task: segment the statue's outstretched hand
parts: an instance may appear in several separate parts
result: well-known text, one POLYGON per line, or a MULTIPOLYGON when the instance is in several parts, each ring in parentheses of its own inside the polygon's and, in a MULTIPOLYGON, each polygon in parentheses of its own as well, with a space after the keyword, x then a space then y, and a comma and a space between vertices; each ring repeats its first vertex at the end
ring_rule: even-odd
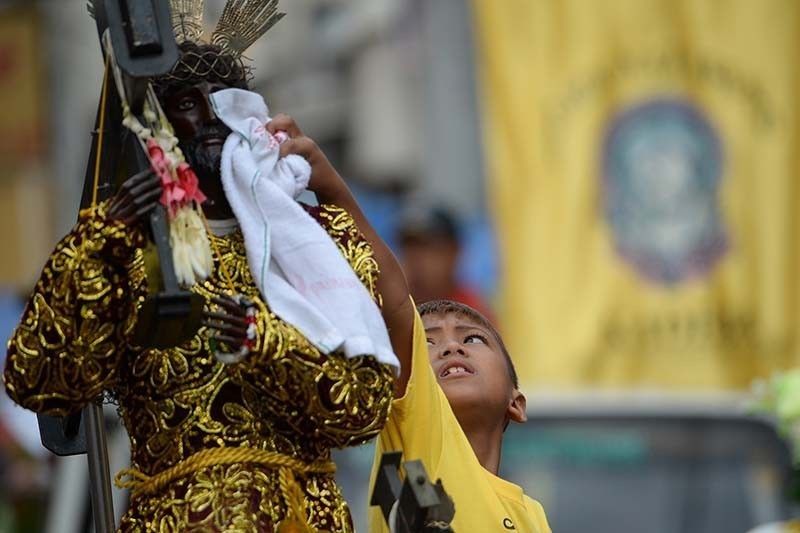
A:
POLYGON ((158 205, 162 189, 159 178, 152 169, 147 169, 127 179, 120 187, 116 194, 111 200, 108 211, 108 215, 111 219, 120 221, 129 226, 133 225, 146 218, 149 213, 158 205))

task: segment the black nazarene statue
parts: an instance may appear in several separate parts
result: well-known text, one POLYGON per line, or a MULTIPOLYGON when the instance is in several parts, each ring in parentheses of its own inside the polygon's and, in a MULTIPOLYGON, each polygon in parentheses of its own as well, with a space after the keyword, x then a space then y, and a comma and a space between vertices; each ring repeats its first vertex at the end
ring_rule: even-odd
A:
MULTIPOLYGON (((121 531, 335 531, 352 531, 351 517, 333 477, 330 449, 364 442, 379 432, 387 416, 391 400, 394 368, 390 357, 355 348, 348 353, 346 341, 312 342, 299 326, 273 307, 268 288, 287 285, 310 298, 320 292, 355 288, 344 278, 303 286, 303 276, 270 259, 270 248, 254 251, 246 240, 245 222, 223 186, 220 167, 231 130, 217 115, 208 97, 219 90, 248 88, 248 71, 240 54, 280 18, 275 1, 229 0, 210 45, 202 42, 202 0, 172 0, 172 20, 182 56, 170 74, 153 80, 141 122, 122 105, 126 126, 139 137, 153 168, 126 179, 113 196, 81 211, 77 225, 57 245, 42 273, 10 344, 4 378, 9 396, 32 411, 60 416, 75 412, 105 393, 115 399, 131 442, 131 466, 117 481, 131 490, 131 504, 121 521, 121 531), (174 347, 152 348, 134 335, 154 279, 147 226, 147 215, 160 204, 168 211, 175 269, 182 286, 205 300, 204 323, 188 340, 174 347), (258 251, 267 259, 255 268, 251 257, 258 251), (265 268, 275 276, 265 282, 265 268)), ((303 214, 322 228, 349 267, 359 289, 378 302, 381 282, 373 248, 363 235, 374 236, 340 178, 317 147, 285 114, 261 126, 282 159, 300 155, 309 166, 309 188, 318 194, 319 207, 303 207, 303 214)), ((264 232, 274 251, 281 236, 264 232)), ((114 50, 106 43, 112 71, 114 50)), ((305 268, 320 269, 313 261, 305 268)))

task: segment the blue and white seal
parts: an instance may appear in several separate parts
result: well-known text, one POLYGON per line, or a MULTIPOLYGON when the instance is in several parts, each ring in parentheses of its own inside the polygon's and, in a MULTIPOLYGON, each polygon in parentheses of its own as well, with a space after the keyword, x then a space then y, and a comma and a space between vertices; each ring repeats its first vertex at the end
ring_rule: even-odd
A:
POLYGON ((725 254, 728 242, 719 207, 719 190, 722 176, 723 156, 720 140, 713 127, 700 110, 686 102, 674 99, 655 99, 627 108, 611 119, 604 140, 602 161, 604 212, 612 231, 616 250, 642 278, 659 285, 672 286, 692 278, 705 277, 725 254))

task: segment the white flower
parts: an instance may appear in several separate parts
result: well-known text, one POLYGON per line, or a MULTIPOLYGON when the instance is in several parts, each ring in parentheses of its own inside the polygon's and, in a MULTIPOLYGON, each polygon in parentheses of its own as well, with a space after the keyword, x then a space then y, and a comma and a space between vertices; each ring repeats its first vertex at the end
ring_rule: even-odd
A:
POLYGON ((176 275, 180 284, 190 286, 209 277, 213 266, 213 260, 210 249, 210 243, 200 214, 193 208, 189 206, 185 206, 177 211, 175 218, 170 222, 170 242, 173 252, 173 258, 176 275))

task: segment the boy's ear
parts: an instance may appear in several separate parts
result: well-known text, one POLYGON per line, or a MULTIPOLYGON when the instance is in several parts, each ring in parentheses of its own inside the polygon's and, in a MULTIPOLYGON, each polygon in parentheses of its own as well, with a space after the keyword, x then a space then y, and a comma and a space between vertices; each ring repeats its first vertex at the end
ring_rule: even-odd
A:
POLYGON ((507 416, 510 421, 521 423, 527 421, 526 406, 526 397, 519 390, 515 389, 512 394, 512 397, 507 408, 507 416))

